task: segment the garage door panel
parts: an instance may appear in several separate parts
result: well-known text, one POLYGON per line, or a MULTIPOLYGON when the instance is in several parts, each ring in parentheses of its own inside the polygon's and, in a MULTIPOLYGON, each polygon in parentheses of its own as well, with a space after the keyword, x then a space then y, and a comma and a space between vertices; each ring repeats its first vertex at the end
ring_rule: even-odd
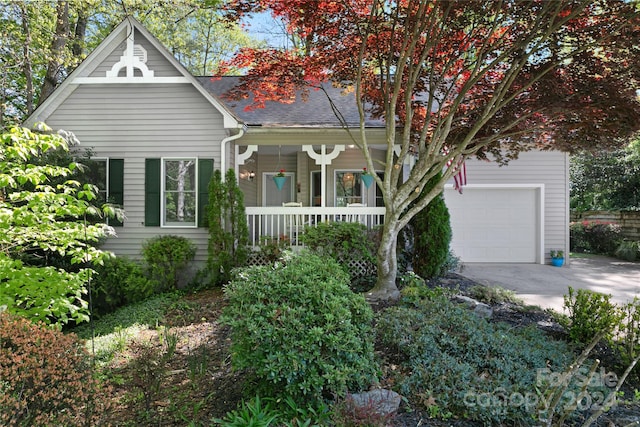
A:
POLYGON ((445 191, 445 198, 451 216, 452 236, 451 249, 465 262, 536 262, 539 214, 537 199, 537 189, 530 187, 526 188, 466 188, 463 195, 449 189, 445 191))

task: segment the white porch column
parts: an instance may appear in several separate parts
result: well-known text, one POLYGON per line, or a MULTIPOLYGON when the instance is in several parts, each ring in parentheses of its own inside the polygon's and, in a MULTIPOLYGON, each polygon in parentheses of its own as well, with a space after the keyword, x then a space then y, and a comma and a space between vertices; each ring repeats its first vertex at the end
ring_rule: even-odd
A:
POLYGON ((321 166, 321 207, 326 207, 326 184, 327 180, 326 175, 326 166, 331 164, 333 159, 335 159, 341 152, 345 150, 345 145, 334 145, 333 151, 327 154, 326 145, 322 144, 320 153, 316 153, 312 145, 303 145, 302 148, 315 162, 315 164, 321 166))

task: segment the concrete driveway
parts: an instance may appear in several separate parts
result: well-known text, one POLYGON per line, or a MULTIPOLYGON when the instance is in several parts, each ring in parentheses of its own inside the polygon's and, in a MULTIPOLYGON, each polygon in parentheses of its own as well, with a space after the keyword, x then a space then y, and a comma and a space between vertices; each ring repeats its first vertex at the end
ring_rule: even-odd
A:
POLYGON ((632 300, 636 296, 640 297, 640 263, 629 262, 602 256, 590 256, 582 258, 572 258, 569 264, 562 267, 554 267, 550 265, 530 264, 496 264, 474 263, 464 264, 459 274, 489 286, 497 286, 514 291, 526 303, 563 312, 564 295, 567 294, 569 285, 575 289, 581 288, 612 295, 612 301, 622 304, 632 300))

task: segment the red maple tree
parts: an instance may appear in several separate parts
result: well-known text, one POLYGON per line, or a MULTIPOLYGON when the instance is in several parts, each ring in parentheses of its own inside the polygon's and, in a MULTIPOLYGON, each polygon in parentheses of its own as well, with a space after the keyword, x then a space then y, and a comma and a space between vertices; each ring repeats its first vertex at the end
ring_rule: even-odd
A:
POLYGON ((383 195, 386 211, 381 243, 377 256, 379 277, 371 297, 392 298, 398 295, 395 283, 397 271, 395 248, 399 231, 440 192, 455 171, 446 164, 458 164, 467 156, 489 157, 502 163, 514 158, 522 151, 534 149, 574 151, 581 149, 605 149, 623 144, 640 127, 640 106, 638 98, 640 14, 633 3, 620 0, 475 0, 453 1, 423 0, 232 0, 229 5, 229 18, 237 19, 249 13, 267 10, 287 24, 287 30, 299 40, 295 49, 242 49, 228 65, 249 70, 232 93, 237 97, 253 96, 255 109, 264 106, 265 101, 292 102, 296 92, 312 90, 327 81, 354 90, 361 120, 359 146, 370 170, 384 169, 384 178, 373 175, 383 195), (376 168, 368 150, 365 117, 373 115, 385 120, 387 149, 386 161, 376 168), (441 181, 426 195, 421 193, 428 180, 444 170, 441 181), (402 176, 402 167, 410 155, 415 158, 408 178, 402 176))

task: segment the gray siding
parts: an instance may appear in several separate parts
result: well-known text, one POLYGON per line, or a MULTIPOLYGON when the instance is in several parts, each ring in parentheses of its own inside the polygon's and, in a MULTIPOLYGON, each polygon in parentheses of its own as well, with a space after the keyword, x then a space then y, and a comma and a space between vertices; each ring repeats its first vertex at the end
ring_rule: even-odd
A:
POLYGON ((185 157, 214 158, 214 168, 219 166, 221 140, 225 138, 221 114, 210 105, 193 86, 185 84, 159 85, 110 84, 80 86, 45 122, 55 129, 62 128, 74 132, 84 147, 92 149, 96 157, 124 158, 124 206, 127 218, 122 228, 116 227, 118 237, 109 239, 103 248, 119 254, 138 259, 142 242, 151 237, 162 234, 180 234, 192 239, 198 245, 197 260, 202 262, 207 256, 208 229, 144 227, 144 175, 146 158, 185 157))
POLYGON ((532 151, 519 154, 519 159, 511 162, 506 166, 501 167, 495 163, 470 159, 466 161, 467 179, 468 185, 479 184, 544 184, 544 252, 548 255, 548 251, 552 248, 569 248, 569 234, 568 230, 569 216, 569 200, 568 177, 569 160, 568 154, 554 151, 532 151))

